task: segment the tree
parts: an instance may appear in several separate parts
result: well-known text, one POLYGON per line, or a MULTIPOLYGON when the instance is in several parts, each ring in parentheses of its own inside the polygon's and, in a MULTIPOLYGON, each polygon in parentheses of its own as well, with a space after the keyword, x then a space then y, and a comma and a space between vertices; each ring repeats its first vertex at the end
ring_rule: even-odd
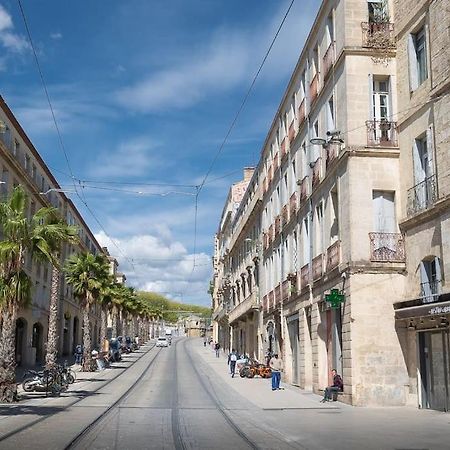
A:
POLYGON ((60 248, 63 243, 68 243, 75 244, 78 242, 77 227, 73 226, 69 226, 55 213, 50 219, 47 228, 47 232, 50 231, 48 238, 48 242, 50 242, 53 250, 51 255, 52 259, 51 292, 49 310, 49 323, 47 345, 45 361, 46 368, 49 369, 55 366, 57 358, 57 349, 58 337, 57 330, 58 304, 60 281, 60 248))
POLYGON ((94 255, 90 253, 82 253, 69 258, 65 267, 67 282, 73 286, 74 293, 80 300, 83 310, 83 360, 82 371, 94 371, 95 369, 91 355, 92 347, 90 332, 91 330, 89 316, 91 307, 99 298, 102 290, 110 276, 108 260, 102 254, 94 255))
POLYGON ((54 223, 57 209, 47 207, 39 209, 30 219, 27 214, 28 210, 29 199, 22 186, 19 185, 15 188, 7 201, 0 203, 0 225, 3 237, 0 243, 0 295, 2 323, 0 345, 0 401, 12 402, 17 399, 17 389, 15 381, 15 328, 17 316, 20 307, 25 307, 30 303, 32 294, 31 289, 32 283, 27 271, 27 263, 34 260, 46 263, 56 263, 54 256, 60 245, 61 228, 54 223))

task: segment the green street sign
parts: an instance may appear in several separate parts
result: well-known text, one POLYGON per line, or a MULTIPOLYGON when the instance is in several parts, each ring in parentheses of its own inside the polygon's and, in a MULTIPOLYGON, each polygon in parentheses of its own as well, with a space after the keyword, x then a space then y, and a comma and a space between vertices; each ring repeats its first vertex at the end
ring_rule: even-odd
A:
POLYGON ((331 293, 325 295, 325 299, 327 303, 332 307, 330 308, 339 308, 341 304, 341 303, 345 301, 345 295, 340 293, 341 292, 337 289, 331 289, 331 293))

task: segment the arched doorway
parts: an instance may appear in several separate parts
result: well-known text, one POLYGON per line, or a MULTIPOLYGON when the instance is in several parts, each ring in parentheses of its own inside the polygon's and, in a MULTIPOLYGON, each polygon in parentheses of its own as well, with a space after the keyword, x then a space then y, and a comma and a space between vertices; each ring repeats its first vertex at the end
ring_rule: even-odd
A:
POLYGON ((25 361, 26 334, 27 332, 27 324, 26 320, 22 318, 18 318, 16 321, 15 342, 15 359, 18 366, 24 365, 25 361))
POLYGON ((36 363, 42 363, 43 361, 43 326, 39 322, 35 322, 33 326, 32 333, 32 346, 35 350, 36 354, 36 363))

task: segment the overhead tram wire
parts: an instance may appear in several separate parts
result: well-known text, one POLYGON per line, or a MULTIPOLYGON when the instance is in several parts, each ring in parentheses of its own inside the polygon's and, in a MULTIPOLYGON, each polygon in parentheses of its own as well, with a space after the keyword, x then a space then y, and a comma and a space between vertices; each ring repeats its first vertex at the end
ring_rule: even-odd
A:
POLYGON ((114 245, 126 260, 130 263, 134 270, 135 269, 133 263, 125 254, 116 243, 108 234, 85 200, 81 196, 77 188, 76 179, 73 173, 65 146, 63 141, 61 132, 57 122, 56 117, 49 94, 47 87, 32 38, 31 33, 25 13, 21 0, 17 0, 28 38, 34 57, 34 58, 45 94, 48 105, 51 112, 52 118, 58 137, 59 145, 63 153, 72 181, 75 192, 80 201, 81 201, 108 238, 114 245))
POLYGON ((246 104, 252 90, 261 72, 270 53, 281 30, 284 24, 295 1, 296 0, 291 0, 291 1, 277 30, 266 53, 245 95, 237 112, 234 117, 222 142, 218 150, 215 155, 211 164, 200 185, 199 186, 198 193, 200 193, 208 178, 213 168, 229 137, 233 129, 236 124, 239 117, 246 104))

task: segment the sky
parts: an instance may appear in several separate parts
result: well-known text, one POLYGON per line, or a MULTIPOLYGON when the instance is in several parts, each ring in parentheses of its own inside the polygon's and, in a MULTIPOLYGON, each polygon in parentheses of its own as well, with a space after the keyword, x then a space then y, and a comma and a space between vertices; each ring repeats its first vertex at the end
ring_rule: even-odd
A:
POLYGON ((230 185, 241 180, 243 167, 256 165, 266 136, 320 4, 320 0, 296 0, 240 117, 198 197, 197 222, 195 218, 195 187, 201 184, 289 5, 290 0, 171 0, 108 0, 48 1, 21 0, 70 165, 66 162, 44 92, 17 0, 0 0, 0 92, 56 178, 76 205, 98 240, 119 260, 119 270, 127 275, 127 284, 138 289, 154 291, 180 302, 209 305, 211 300, 207 292, 211 276, 214 238, 230 185), (80 191, 94 217, 74 193, 70 171, 78 181, 80 191))

